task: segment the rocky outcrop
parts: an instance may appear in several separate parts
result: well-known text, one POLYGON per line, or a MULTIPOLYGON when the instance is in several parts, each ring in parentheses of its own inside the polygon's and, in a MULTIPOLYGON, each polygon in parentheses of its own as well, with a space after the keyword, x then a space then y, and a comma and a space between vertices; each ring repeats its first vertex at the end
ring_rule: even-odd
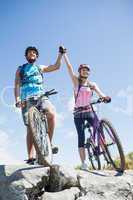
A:
POLYGON ((54 165, 51 168, 39 166, 31 166, 27 165, 21 166, 6 166, 0 165, 0 200, 107 200, 133 200, 133 171, 127 171, 123 174, 120 174, 114 171, 86 171, 76 170, 68 168, 62 166, 54 165))

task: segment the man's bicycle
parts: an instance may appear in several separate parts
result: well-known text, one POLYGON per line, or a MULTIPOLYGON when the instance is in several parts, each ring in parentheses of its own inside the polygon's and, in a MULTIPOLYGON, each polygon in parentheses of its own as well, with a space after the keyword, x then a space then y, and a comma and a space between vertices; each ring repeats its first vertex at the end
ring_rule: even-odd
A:
POLYGON ((125 168, 125 159, 122 145, 119 137, 116 131, 110 122, 106 119, 99 119, 99 118, 96 113, 93 106, 94 104, 98 104, 103 102, 101 98, 97 99, 99 100, 94 101, 91 103, 91 107, 95 117, 94 120, 94 124, 92 128, 88 121, 87 123, 85 123, 84 127, 85 129, 85 133, 86 131, 89 133, 89 137, 87 139, 85 145, 86 150, 87 148, 88 155, 91 165, 94 170, 100 170, 102 165, 102 162, 106 161, 107 165, 110 165, 118 171, 121 172, 123 172, 125 168), (102 158, 99 156, 103 156, 103 157, 102 161, 100 158, 102 158))
POLYGON ((41 165, 46 165, 50 166, 52 163, 52 149, 48 133, 48 126, 46 114, 47 110, 42 108, 40 105, 40 103, 44 97, 47 98, 51 95, 53 95, 57 93, 54 89, 46 92, 37 99, 37 104, 29 109, 28 114, 29 126, 31 130, 31 134, 33 135, 33 141, 36 151, 37 163, 41 165))

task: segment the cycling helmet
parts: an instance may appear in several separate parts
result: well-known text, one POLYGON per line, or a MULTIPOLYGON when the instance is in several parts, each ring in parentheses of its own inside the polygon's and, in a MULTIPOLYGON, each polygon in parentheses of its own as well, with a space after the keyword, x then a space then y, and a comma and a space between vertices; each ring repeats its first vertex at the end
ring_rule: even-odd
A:
POLYGON ((86 68, 89 72, 90 70, 90 69, 89 65, 85 64, 81 64, 78 69, 78 71, 79 73, 81 69, 84 68, 86 68))

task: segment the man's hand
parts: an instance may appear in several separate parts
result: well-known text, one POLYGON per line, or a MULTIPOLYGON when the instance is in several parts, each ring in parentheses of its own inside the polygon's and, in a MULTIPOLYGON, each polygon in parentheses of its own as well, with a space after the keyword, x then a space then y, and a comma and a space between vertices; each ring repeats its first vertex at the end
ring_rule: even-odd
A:
POLYGON ((59 53, 64 54, 68 51, 67 50, 64 46, 60 46, 59 49, 59 53))
POLYGON ((17 101, 15 105, 17 108, 21 108, 22 106, 21 101, 17 101))
POLYGON ((16 102, 15 105, 17 108, 21 108, 22 106, 21 100, 19 96, 16 98, 16 102))

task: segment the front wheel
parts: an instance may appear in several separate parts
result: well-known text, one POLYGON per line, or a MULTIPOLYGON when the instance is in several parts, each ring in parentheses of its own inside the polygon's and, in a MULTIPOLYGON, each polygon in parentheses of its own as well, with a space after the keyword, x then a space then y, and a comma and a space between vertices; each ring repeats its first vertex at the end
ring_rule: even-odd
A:
POLYGON ((110 122, 106 119, 102 119, 100 123, 101 131, 101 143, 103 143, 107 155, 109 160, 112 165, 117 171, 122 172, 125 170, 125 158, 121 142, 118 136, 116 131, 110 122))
POLYGON ((35 106, 31 107, 28 113, 29 125, 29 126, 31 130, 31 134, 33 134, 33 140, 34 144, 37 154, 38 163, 46 166, 51 166, 52 162, 52 150, 50 140, 47 131, 47 120, 46 118, 42 119, 41 114, 35 106))
POLYGON ((98 151, 98 148, 94 146, 94 145, 90 140, 86 145, 86 146, 88 153, 88 157, 90 161, 92 168, 92 169, 96 170, 100 170, 101 169, 101 165, 98 151))

